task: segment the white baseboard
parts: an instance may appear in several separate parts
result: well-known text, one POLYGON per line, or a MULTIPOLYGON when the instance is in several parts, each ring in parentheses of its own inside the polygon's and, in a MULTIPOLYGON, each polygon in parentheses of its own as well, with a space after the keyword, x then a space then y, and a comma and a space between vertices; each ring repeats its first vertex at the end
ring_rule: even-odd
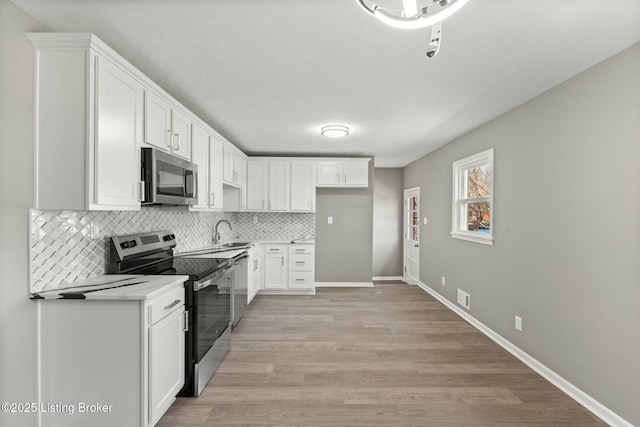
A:
POLYGON ((375 281, 396 281, 405 279, 402 277, 404 276, 375 276, 377 277, 372 277, 372 280, 375 281))
POLYGON ((266 290, 262 289, 257 292, 257 294, 262 295, 316 295, 315 289, 311 290, 266 290))
POLYGON ((418 286, 438 300, 473 326, 535 371, 605 422, 612 426, 629 427, 633 427, 633 425, 625 420, 592 397, 522 350, 466 312, 443 296, 422 282, 417 282, 418 286))
POLYGON ((372 282, 317 282, 315 283, 316 287, 372 287, 374 286, 372 282))

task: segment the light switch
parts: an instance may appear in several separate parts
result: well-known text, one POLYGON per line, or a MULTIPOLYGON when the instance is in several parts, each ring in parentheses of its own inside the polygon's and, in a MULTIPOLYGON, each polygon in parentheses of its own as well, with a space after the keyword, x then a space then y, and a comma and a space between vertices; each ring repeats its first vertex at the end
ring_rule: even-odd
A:
POLYGON ((328 224, 333 224, 333 218, 334 217, 330 216, 328 218, 328 224))
POLYGON ((423 224, 426 225, 427 225, 427 217, 423 217, 423 224))

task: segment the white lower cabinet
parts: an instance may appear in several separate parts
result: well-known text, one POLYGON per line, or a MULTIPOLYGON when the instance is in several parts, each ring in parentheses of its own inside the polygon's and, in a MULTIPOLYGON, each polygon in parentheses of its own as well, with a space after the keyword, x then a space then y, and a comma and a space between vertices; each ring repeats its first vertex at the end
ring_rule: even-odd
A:
POLYGON ((263 285, 260 289, 261 293, 288 294, 311 294, 315 293, 314 253, 315 244, 264 244, 264 280, 263 285))
POLYGON ((184 332, 187 326, 184 308, 184 280, 166 286, 151 299, 143 300, 114 299, 110 300, 39 300, 40 400, 48 404, 68 405, 64 408, 41 411, 42 427, 111 427, 115 426, 148 427, 155 425, 173 402, 184 383, 184 332))
POLYGON ((248 270, 248 281, 247 304, 251 303, 251 302, 258 292, 262 288, 263 278, 263 269, 262 265, 263 261, 262 256, 262 245, 257 245, 249 250, 248 270))
POLYGON ((264 253, 264 283, 263 288, 266 290, 283 290, 287 289, 288 281, 288 253, 287 249, 288 245, 284 244, 268 244, 264 246, 265 255, 264 253))

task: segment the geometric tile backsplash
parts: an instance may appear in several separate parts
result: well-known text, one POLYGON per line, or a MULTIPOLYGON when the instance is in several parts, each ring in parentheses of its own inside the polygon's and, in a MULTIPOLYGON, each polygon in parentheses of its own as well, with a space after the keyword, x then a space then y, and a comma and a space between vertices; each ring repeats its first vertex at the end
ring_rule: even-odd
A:
POLYGON ((177 245, 176 252, 195 249, 212 243, 213 227, 218 220, 225 219, 232 223, 233 231, 224 226, 220 227, 221 241, 242 238, 250 239, 259 238, 288 239, 305 235, 314 236, 315 214, 306 214, 193 212, 167 207, 145 207, 138 211, 46 211, 30 210, 31 292, 71 285, 75 281, 106 273, 110 255, 110 236, 157 230, 171 229, 176 236, 177 245), (258 221, 254 225, 254 214, 258 221))

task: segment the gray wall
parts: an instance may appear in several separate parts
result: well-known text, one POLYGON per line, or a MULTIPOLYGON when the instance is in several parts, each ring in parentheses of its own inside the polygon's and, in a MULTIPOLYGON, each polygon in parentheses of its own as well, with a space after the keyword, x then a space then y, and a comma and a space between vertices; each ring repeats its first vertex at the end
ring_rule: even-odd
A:
POLYGON ((472 315, 578 387, 633 424, 639 425, 638 392, 640 380, 640 216, 640 43, 630 48, 404 168, 404 187, 421 186, 421 212, 429 218, 429 225, 423 227, 420 260, 420 280, 453 301, 458 287, 470 292, 472 315), (495 246, 488 246, 452 239, 449 235, 451 224, 452 162, 495 146, 495 246), (516 332, 513 325, 515 314, 523 317, 523 332, 516 332), (441 276, 446 276, 446 287, 440 286, 441 276))
POLYGON ((373 197, 374 173, 373 159, 369 164, 369 184, 368 188, 346 189, 324 189, 318 188, 316 192, 316 235, 315 278, 316 282, 371 282, 372 276, 373 216, 373 197), (333 216, 333 225, 327 224, 327 216, 333 216))
MULTIPOLYGON (((28 212, 33 200, 33 181, 34 73, 33 48, 24 34, 29 31, 48 31, 45 27, 7 0, 0 0, 0 319, 0 402, 36 402, 36 324, 35 303, 28 299, 28 212)), ((28 414, 6 414, 0 411, 0 426, 33 426, 36 422, 35 416, 28 414)))
POLYGON ((402 236, 403 218, 403 168, 375 168, 373 210, 373 277, 402 276, 403 262, 403 240, 402 236))

